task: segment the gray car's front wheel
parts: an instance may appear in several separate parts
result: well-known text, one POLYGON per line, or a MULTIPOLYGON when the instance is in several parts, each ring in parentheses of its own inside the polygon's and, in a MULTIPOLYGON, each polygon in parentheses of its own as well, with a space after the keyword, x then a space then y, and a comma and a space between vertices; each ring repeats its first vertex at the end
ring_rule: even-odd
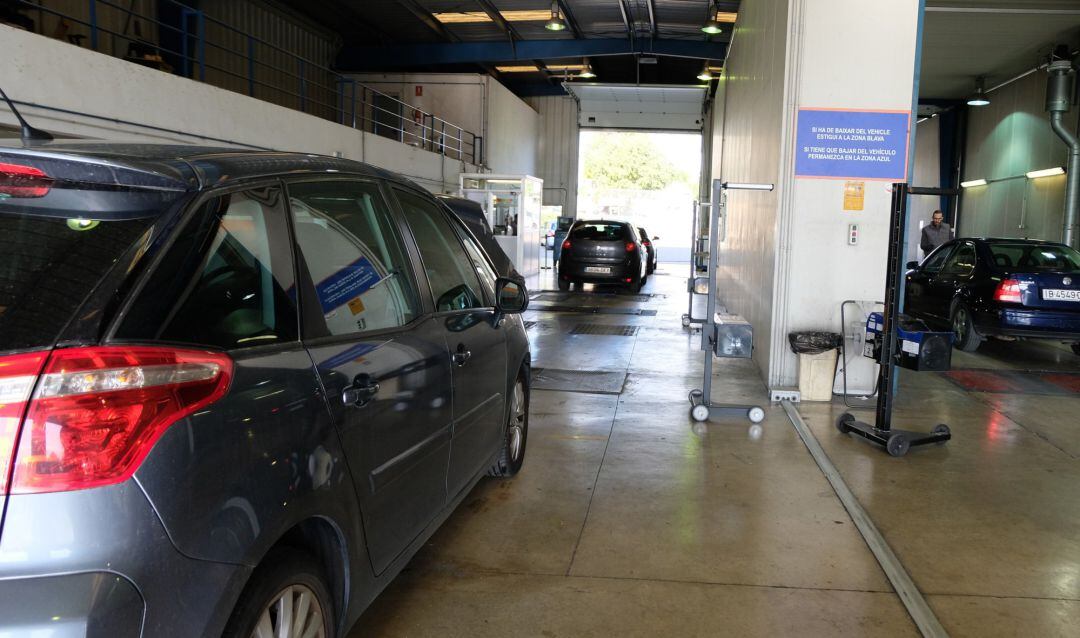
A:
POLYGON ((333 603, 326 582, 316 561, 306 553, 290 548, 283 548, 270 552, 253 574, 249 583, 241 595, 223 635, 229 638, 330 638, 335 636, 333 603))
POLYGON ((528 373, 523 371, 516 380, 510 395, 507 424, 505 429, 503 445, 498 458, 495 463, 488 472, 489 476, 502 477, 514 476, 521 468, 524 461, 528 430, 529 388, 526 375, 528 373))

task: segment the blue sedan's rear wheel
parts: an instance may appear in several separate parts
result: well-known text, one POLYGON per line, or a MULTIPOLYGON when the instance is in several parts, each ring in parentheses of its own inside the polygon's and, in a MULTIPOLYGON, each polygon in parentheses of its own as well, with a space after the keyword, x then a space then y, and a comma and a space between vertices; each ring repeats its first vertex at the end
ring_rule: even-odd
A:
POLYGON ((967 307, 959 303, 954 305, 952 312, 952 318, 951 322, 955 338, 955 346, 959 349, 966 352, 973 352, 977 350, 982 341, 982 337, 978 333, 974 325, 973 319, 971 314, 967 307))

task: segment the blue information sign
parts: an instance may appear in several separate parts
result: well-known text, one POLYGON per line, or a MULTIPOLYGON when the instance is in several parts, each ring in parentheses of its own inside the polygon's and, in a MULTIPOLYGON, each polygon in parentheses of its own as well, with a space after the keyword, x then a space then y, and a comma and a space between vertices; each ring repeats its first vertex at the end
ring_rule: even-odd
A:
POLYGON ((797 125, 795 177, 836 179, 907 181, 908 142, 910 111, 881 111, 835 110, 804 108, 799 110, 797 125))
POLYGON ((325 314, 359 296, 379 282, 380 278, 378 273, 365 256, 339 270, 316 285, 317 294, 325 314))

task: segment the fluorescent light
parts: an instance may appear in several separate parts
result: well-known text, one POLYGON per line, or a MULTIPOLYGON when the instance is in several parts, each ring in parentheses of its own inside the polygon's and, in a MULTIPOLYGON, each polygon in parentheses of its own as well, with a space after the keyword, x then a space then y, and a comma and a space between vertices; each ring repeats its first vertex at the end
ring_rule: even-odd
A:
MULTIPOLYGON (((435 19, 444 24, 492 23, 491 17, 484 11, 467 11, 465 12, 437 12, 432 14, 435 19)), ((545 21, 552 17, 548 10, 540 10, 508 10, 499 12, 503 19, 509 22, 545 21)))
POLYGON ((965 188, 969 188, 981 186, 985 186, 988 183, 986 179, 981 178, 974 180, 961 182, 961 187, 965 188))
POLYGON ((534 65, 510 65, 508 66, 497 66, 495 67, 498 72, 510 73, 521 72, 539 72, 539 68, 534 65))
POLYGON ((1061 175, 1065 173, 1064 167, 1055 167, 1052 168, 1027 172, 1026 176, 1031 179, 1035 179, 1043 177, 1061 175))

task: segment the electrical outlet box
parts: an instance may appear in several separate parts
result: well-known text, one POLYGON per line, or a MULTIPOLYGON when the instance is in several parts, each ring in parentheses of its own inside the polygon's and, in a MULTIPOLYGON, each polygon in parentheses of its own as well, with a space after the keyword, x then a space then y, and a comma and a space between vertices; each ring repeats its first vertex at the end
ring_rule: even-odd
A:
POLYGON ((849 224, 848 229, 848 236, 847 241, 848 245, 857 245, 858 241, 858 234, 859 230, 857 224, 849 224))

